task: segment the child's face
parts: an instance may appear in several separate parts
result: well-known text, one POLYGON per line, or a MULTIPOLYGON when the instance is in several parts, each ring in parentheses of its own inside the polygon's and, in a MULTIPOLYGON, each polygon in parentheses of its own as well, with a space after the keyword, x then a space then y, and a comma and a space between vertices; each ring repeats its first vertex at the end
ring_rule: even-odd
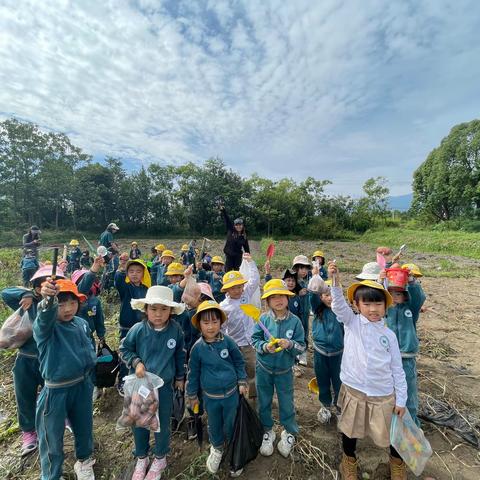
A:
POLYGON ((393 299, 393 302, 395 305, 404 303, 406 300, 404 291, 400 291, 392 289, 389 289, 389 291, 393 299))
POLYGON ((307 266, 305 266, 299 265, 297 268, 297 273, 300 278, 305 278, 307 275, 309 270, 307 266))
POLYGON ((183 278, 183 276, 181 275, 172 275, 168 276, 171 285, 172 284, 178 284, 183 278))
POLYGON ((167 257, 169 256, 162 258, 162 263, 167 266, 172 263, 173 260, 172 257, 167 257))
POLYGON ((144 270, 142 266, 137 264, 133 264, 131 265, 130 265, 127 271, 127 275, 129 279, 132 284, 137 286, 141 284, 141 281, 143 277, 144 270))
POLYGON ((316 256, 315 258, 314 256, 314 261, 318 262, 318 266, 319 265, 321 266, 325 264, 325 260, 324 258, 320 256, 316 256))
POLYGON ((71 321, 76 314, 78 310, 79 305, 77 300, 72 298, 68 298, 59 303, 58 306, 57 319, 63 322, 71 321))
POLYGON ((221 272, 223 268, 223 265, 219 263, 212 263, 212 270, 216 273, 221 272))
POLYGON ((292 291, 295 289, 296 283, 295 279, 291 277, 288 277, 284 279, 285 284, 290 291, 292 291))
POLYGON ((354 301, 355 308, 366 318, 371 322, 377 322, 381 320, 385 315, 385 302, 383 301, 377 302, 367 301, 361 300, 354 301))
POLYGON ((220 318, 219 318, 215 314, 211 315, 204 315, 200 318, 200 322, 199 322, 202 335, 206 341, 213 341, 217 336, 220 330, 221 324, 220 318))
POLYGON ((288 297, 285 295, 271 295, 268 299, 268 304, 271 309, 276 313, 281 313, 285 312, 288 307, 288 297))
POLYGON ((171 312, 171 308, 165 305, 159 304, 155 304, 151 305, 147 305, 147 318, 150 323, 156 328, 163 328, 167 324, 170 317, 171 312))
POLYGON ((320 295, 322 296, 320 297, 323 303, 329 308, 331 308, 332 300, 331 294, 329 291, 328 293, 324 293, 320 295))
POLYGON ((244 289, 244 285, 243 284, 241 285, 237 285, 230 288, 226 290, 226 293, 228 293, 229 297, 233 299, 240 299, 240 298, 242 295, 244 289))

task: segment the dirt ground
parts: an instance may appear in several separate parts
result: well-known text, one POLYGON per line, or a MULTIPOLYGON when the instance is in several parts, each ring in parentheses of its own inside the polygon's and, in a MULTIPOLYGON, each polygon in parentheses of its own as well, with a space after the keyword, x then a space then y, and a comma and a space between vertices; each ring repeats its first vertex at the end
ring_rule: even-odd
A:
MULTIPOLYGON (((419 388, 422 401, 427 395, 446 400, 462 412, 480 419, 480 330, 478 326, 480 303, 480 278, 440 278, 424 277, 422 283, 427 296, 427 311, 421 315, 419 325, 421 352, 418 360, 419 388)), ((296 379, 295 400, 300 428, 299 440, 290 459, 285 459, 276 452, 269 458, 259 457, 247 466, 242 477, 258 480, 277 479, 306 480, 339 478, 337 468, 341 454, 340 440, 335 421, 325 427, 317 423, 318 400, 308 391, 307 383, 313 377, 312 352, 309 352, 309 366, 303 369, 303 375, 296 379)), ((120 414, 122 402, 115 389, 108 389, 94 405, 94 426, 97 463, 95 467, 96 478, 117 480, 131 478, 133 438, 129 432, 119 433, 115 432, 115 422, 120 414)), ((478 451, 450 430, 423 421, 423 427, 434 451, 421 478, 476 480, 480 479, 480 456, 478 451)), ((0 358, 0 449, 0 479, 38 479, 38 459, 35 455, 23 461, 19 458, 20 437, 14 428, 6 428, 14 423, 15 413, 12 381, 10 371, 15 356, 3 354, 0 358)), ((203 467, 209 446, 206 440, 201 451, 195 442, 188 442, 181 428, 173 437, 168 469, 162 478, 186 480, 211 477, 203 467)), ((369 440, 360 440, 358 447, 360 469, 364 479, 384 480, 389 478, 387 450, 377 449, 369 440)), ((327 251, 336 250, 337 264, 343 262, 355 265, 372 256, 371 247, 352 243, 326 242, 321 245, 327 251)), ((118 306, 115 302, 115 294, 104 298, 109 339, 115 345, 118 306)), ((73 479, 73 438, 66 432, 65 443, 65 479, 73 479)), ((293 250, 295 242, 279 242, 281 251, 294 253, 312 252, 316 244, 304 241, 293 250)), ((444 265, 451 258, 443 256, 422 255, 411 252, 405 260, 415 260, 422 266, 421 257, 433 265, 444 265)), ((221 253, 221 242, 215 242, 212 249, 214 254, 221 253)), ((182 242, 178 241, 166 243, 177 251, 182 242)), ((229 478, 226 467, 216 478, 229 478)), ((146 252, 151 242, 139 242, 146 252)), ((353 276, 348 273, 343 284, 349 284, 353 276)), ((258 254, 258 245, 254 244, 254 256, 258 254)), ((473 261, 474 266, 480 266, 480 262, 473 261)), ((472 260, 464 259, 465 263, 471 264, 472 260)), ((416 478, 410 472, 409 479, 416 478)))

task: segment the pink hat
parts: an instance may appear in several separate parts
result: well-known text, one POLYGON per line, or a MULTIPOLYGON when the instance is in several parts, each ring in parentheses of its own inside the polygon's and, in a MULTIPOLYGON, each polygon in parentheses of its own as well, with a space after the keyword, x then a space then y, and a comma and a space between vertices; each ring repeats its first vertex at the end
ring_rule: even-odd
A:
POLYGON ((77 285, 80 280, 89 270, 85 269, 81 269, 73 272, 71 276, 71 280, 77 285))
MULTIPOLYGON (((33 276, 30 281, 32 282, 37 279, 39 278, 48 277, 52 275, 52 265, 46 265, 41 267, 37 270, 33 276)), ((65 274, 61 268, 57 266, 56 275, 57 278, 65 278, 65 274)))
POLYGON ((208 283, 203 282, 199 282, 197 285, 199 286, 201 294, 207 296, 213 300, 215 300, 214 299, 211 287, 208 283))

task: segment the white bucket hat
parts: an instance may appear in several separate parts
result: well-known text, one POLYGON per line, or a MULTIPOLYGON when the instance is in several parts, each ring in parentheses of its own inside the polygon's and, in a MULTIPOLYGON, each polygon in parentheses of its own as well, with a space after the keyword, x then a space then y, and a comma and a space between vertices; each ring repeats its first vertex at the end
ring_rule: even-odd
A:
POLYGON ((380 272, 381 270, 381 266, 376 262, 369 262, 364 265, 362 269, 362 272, 355 277, 356 279, 363 280, 371 280, 378 281, 380 272))
POLYGON ((313 266, 307 257, 308 256, 302 255, 297 255, 293 260, 292 266, 301 265, 303 265, 311 268, 313 266))
POLYGON ((167 287, 163 286, 151 286, 147 291, 146 298, 137 299, 133 299, 130 301, 132 309, 144 311, 145 305, 149 305, 158 304, 165 305, 172 308, 174 314, 178 315, 182 313, 185 309, 185 305, 173 301, 173 290, 167 287))

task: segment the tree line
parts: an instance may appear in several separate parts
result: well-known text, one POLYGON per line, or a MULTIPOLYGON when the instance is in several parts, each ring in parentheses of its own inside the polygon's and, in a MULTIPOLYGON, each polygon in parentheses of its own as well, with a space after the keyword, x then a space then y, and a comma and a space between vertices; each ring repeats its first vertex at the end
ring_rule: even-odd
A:
POLYGON ((346 232, 363 232, 388 216, 387 201, 389 190, 384 177, 368 179, 364 185, 364 196, 359 199, 343 196, 326 195, 325 188, 331 181, 309 177, 299 183, 289 178, 273 180, 253 174, 249 177, 242 177, 218 158, 207 159, 202 165, 190 163, 178 166, 153 164, 128 173, 119 158, 107 157, 100 163, 74 145, 66 134, 41 131, 38 126, 15 119, 9 119, 0 123, 0 228, 5 229, 17 229, 34 224, 47 228, 98 231, 111 221, 119 223, 124 231, 141 231, 154 234, 182 234, 188 232, 206 235, 223 234, 224 228, 218 212, 217 203, 222 198, 231 216, 242 216, 245 220, 250 234, 283 236, 288 235, 322 238, 340 237, 346 232))

